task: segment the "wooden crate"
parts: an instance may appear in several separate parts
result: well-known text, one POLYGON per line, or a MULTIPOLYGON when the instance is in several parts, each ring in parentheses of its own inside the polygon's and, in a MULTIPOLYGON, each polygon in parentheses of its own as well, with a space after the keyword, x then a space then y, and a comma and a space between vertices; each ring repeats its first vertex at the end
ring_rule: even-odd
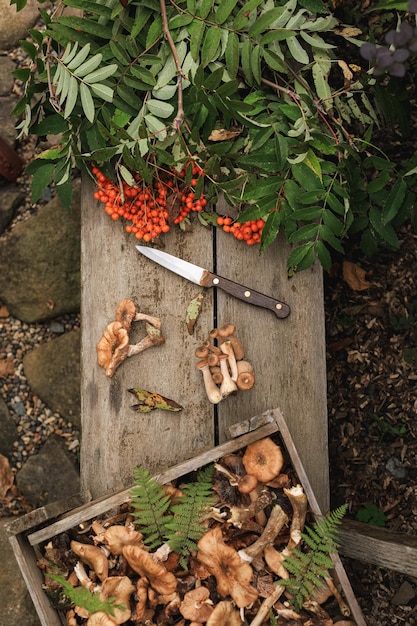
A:
MULTIPOLYGON (((43 626, 61 626, 64 622, 59 614, 50 606, 49 601, 41 587, 43 576, 35 563, 40 553, 40 546, 58 534, 105 513, 130 500, 130 489, 123 489, 111 495, 83 504, 68 512, 71 502, 63 503, 61 512, 57 503, 48 512, 46 508, 9 524, 8 529, 10 538, 18 563, 43 626)), ((300 458, 280 409, 273 409, 230 427, 230 436, 234 438, 225 443, 210 449, 189 460, 180 463, 156 475, 157 480, 163 484, 172 481, 213 462, 227 454, 235 452, 255 441, 278 433, 296 473, 308 498, 309 508, 314 515, 321 515, 321 511, 300 458)), ((334 558, 334 578, 339 585, 350 607, 352 616, 358 626, 367 626, 340 560, 337 554, 334 558)))

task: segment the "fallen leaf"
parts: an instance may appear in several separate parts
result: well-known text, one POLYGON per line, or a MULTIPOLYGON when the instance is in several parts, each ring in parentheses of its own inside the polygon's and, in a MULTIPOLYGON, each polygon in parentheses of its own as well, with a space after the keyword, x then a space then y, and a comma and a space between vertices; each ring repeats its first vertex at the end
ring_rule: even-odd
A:
POLYGON ((8 459, 4 456, 0 454, 0 498, 4 498, 9 490, 13 486, 14 478, 8 459))
POLYGON ((344 86, 345 88, 349 87, 353 78, 353 73, 345 61, 341 60, 338 60, 338 64, 339 66, 342 70, 344 77, 344 86))
POLYGON ((186 313, 186 323, 188 332, 191 336, 193 333, 194 327, 200 313, 205 295, 204 292, 200 292, 190 303, 187 308, 186 313))
POLYGON ((356 291, 360 291, 365 290, 372 286, 372 283, 366 280, 366 271, 362 268, 353 263, 348 261, 343 261, 343 278, 349 285, 352 289, 356 291))
POLYGON ((127 390, 134 395, 139 400, 139 404, 136 404, 130 407, 137 412, 143 413, 147 413, 155 409, 167 410, 177 412, 183 409, 183 407, 172 400, 154 392, 150 392, 140 388, 132 388, 127 390))
POLYGON ((15 371, 13 361, 13 357, 10 356, 5 359, 0 360, 0 378, 6 378, 6 377, 14 375, 15 371))
POLYGON ((5 318, 9 317, 10 314, 8 309, 6 305, 2 304, 1 306, 0 304, 0 318, 5 318))
POLYGON ((208 138, 211 141, 223 141, 231 139, 237 136, 241 133, 241 130, 214 129, 216 130, 213 130, 208 138))
POLYGON ((346 28, 339 29, 335 29, 334 32, 339 35, 343 37, 355 37, 362 34, 362 30, 356 27, 344 27, 346 28))

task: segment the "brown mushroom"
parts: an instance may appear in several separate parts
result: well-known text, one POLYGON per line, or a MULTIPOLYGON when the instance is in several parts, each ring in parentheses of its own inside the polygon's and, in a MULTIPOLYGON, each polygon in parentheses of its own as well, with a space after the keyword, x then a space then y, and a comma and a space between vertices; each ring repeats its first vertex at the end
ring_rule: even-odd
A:
POLYGON ((254 386, 255 382, 255 378, 252 365, 247 361, 241 360, 243 361, 237 361, 237 371, 238 373, 236 382, 237 386, 240 390, 250 390, 254 386))
POLYGON ((114 597, 115 608, 114 606, 114 614, 111 618, 118 624, 122 624, 129 620, 131 616, 130 602, 131 594, 135 591, 135 587, 127 576, 112 576, 107 578, 103 581, 102 588, 100 592, 100 599, 104 601, 114 597), (123 606, 125 608, 119 608, 123 606))
POLYGON ((244 549, 240 550, 238 553, 241 559, 246 562, 250 562, 262 554, 266 546, 272 544, 274 540, 288 520, 287 516, 279 504, 275 504, 269 517, 267 523, 261 536, 253 543, 244 549))
POLYGON ((221 372, 223 376, 223 380, 220 387, 220 393, 223 400, 225 398, 238 389, 235 382, 231 378, 228 367, 228 359, 227 355, 221 355, 220 360, 220 366, 221 372))
POLYGON ((216 579, 218 592, 222 597, 226 597, 230 595, 238 607, 242 608, 248 606, 257 599, 258 593, 256 589, 250 585, 253 573, 252 567, 247 563, 242 562, 238 554, 234 548, 225 544, 223 540, 221 527, 218 526, 211 529, 202 537, 198 543, 198 549, 197 558, 216 579))
POLYGON ((208 347, 204 346, 198 346, 195 350, 195 356, 200 359, 205 359, 209 355, 209 351, 208 347))
POLYGON ((143 546, 143 540, 142 542, 143 535, 135 530, 133 526, 127 527, 128 526, 112 525, 103 534, 102 541, 108 548, 113 555, 118 555, 122 554, 124 545, 137 545, 141 547, 143 546))
POLYGON ((213 611, 210 617, 207 621, 206 626, 241 626, 242 622, 239 611, 236 610, 231 602, 227 601, 221 601, 215 606, 213 611))
POLYGON ((185 595, 183 600, 180 605, 179 609, 182 616, 187 620, 203 623, 207 621, 213 611, 213 603, 210 599, 210 591, 205 587, 201 586, 189 591, 185 595))
POLYGON ((106 328, 101 339, 97 345, 98 364, 105 369, 106 375, 110 377, 113 375, 119 365, 127 358, 129 349, 129 338, 126 330, 121 323, 116 321, 109 324, 106 328))
POLYGON ((242 459, 244 465, 247 473, 256 476, 259 481, 265 483, 272 479, 280 473, 284 463, 284 459, 280 447, 273 442, 271 438, 267 437, 248 445, 242 459))
POLYGON ((129 334, 132 322, 135 320, 136 312, 136 307, 133 301, 129 299, 124 299, 119 302, 116 313, 115 321, 120 322, 129 334))
POLYGON ((110 615, 102 611, 97 611, 92 614, 88 619, 86 626, 115 626, 116 622, 112 618, 110 615))
POLYGON ((236 327, 235 325, 231 324, 224 324, 224 325, 217 329, 217 336, 223 338, 229 337, 235 333, 236 327))
POLYGON ((223 376, 221 372, 221 370, 219 366, 213 366, 215 367, 210 367, 210 371, 213 381, 216 385, 220 385, 221 384, 223 380, 223 376))
POLYGON ((132 569, 141 576, 145 576, 149 581, 151 587, 157 592, 162 595, 167 595, 171 594, 175 591, 177 584, 176 578, 172 572, 168 572, 162 564, 156 563, 153 559, 152 554, 137 546, 128 545, 123 547, 123 555, 132 569))
POLYGON ((75 555, 79 557, 83 563, 87 564, 96 574, 102 582, 108 575, 108 563, 107 556, 100 547, 88 544, 84 544, 74 540, 72 540, 70 546, 75 555))

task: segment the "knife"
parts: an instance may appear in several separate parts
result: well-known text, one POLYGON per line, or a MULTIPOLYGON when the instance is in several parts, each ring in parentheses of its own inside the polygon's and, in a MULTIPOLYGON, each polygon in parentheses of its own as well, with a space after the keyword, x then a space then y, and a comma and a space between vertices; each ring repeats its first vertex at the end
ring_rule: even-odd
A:
POLYGON ((257 306, 272 310, 279 318, 284 318, 288 316, 290 312, 290 307, 285 303, 280 301, 213 273, 205 269, 167 253, 154 248, 142 246, 135 246, 139 252, 148 258, 179 275, 196 284, 205 287, 217 287, 231 295, 241 300, 257 306))

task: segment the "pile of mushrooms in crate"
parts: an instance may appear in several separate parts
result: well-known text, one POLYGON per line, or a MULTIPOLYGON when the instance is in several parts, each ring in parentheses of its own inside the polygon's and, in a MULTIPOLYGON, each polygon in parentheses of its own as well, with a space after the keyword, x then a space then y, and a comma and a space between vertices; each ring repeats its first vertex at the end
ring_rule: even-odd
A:
MULTIPOLYGON (((319 585, 307 585, 308 593, 298 605, 294 602, 294 588, 285 584, 292 576, 286 566, 289 557, 297 551, 308 554, 305 529, 310 525, 307 498, 276 436, 255 441, 239 452, 224 456, 205 470, 210 470, 210 505, 199 511, 198 525, 200 536, 180 554, 174 550, 175 542, 161 540, 159 547, 147 540, 146 527, 136 524, 142 514, 133 496, 129 503, 55 537, 43 549, 43 555, 38 564, 44 571, 44 588, 51 600, 65 612, 67 626, 113 626, 117 624, 137 625, 226 626, 273 624, 322 626, 355 624, 349 618, 349 610, 325 566, 319 585), (62 578, 66 595, 68 587, 85 591, 110 607, 108 611, 98 604, 92 610, 63 598, 62 578)), ((180 478, 177 484, 161 485, 152 479, 164 495, 160 501, 167 502, 171 523, 175 521, 175 506, 188 496, 187 486, 199 484, 194 474, 180 478)))

